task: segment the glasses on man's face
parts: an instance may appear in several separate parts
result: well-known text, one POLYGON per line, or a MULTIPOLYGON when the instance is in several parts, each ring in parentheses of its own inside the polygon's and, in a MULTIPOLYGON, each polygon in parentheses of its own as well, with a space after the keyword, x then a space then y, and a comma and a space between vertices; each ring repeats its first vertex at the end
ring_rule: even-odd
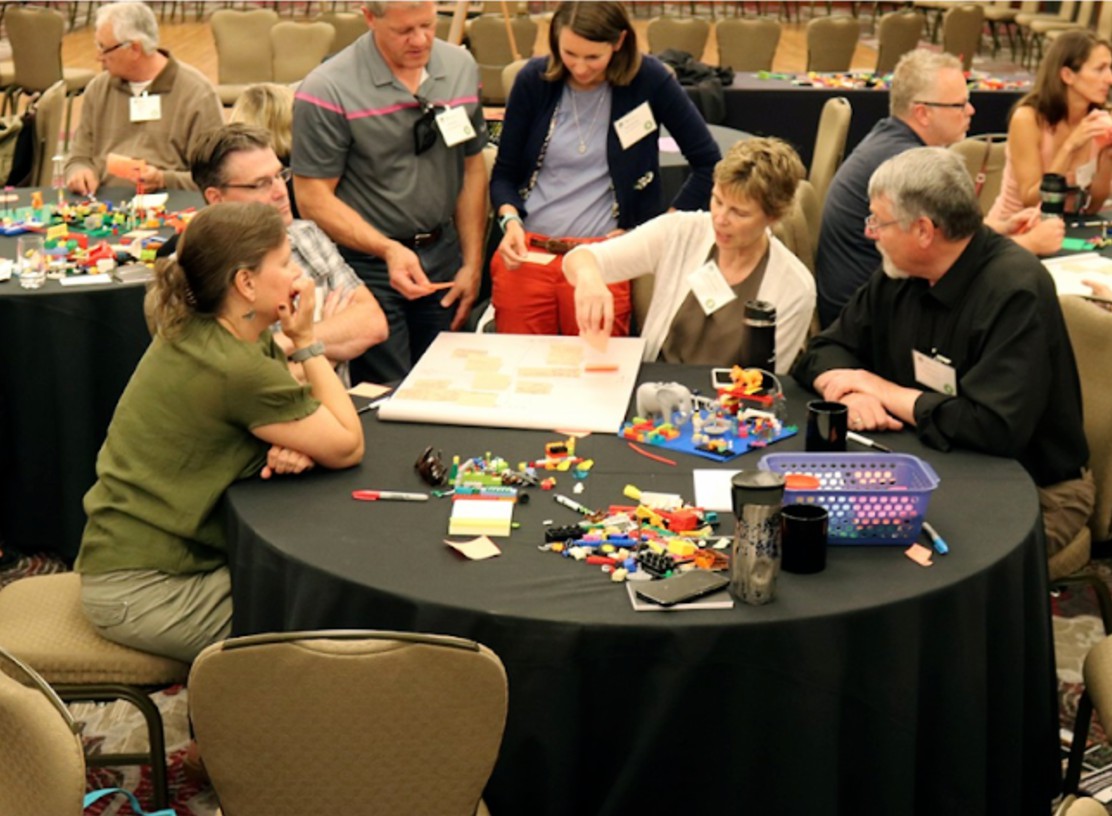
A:
POLYGON ((436 144, 439 133, 435 117, 446 109, 440 105, 435 105, 419 96, 415 96, 421 108, 421 116, 415 121, 413 130, 415 153, 420 155, 429 150, 436 144))
POLYGON ((269 192, 273 187, 276 182, 287 183, 292 176, 292 171, 288 168, 283 168, 276 175, 265 177, 249 183, 226 183, 220 186, 225 188, 229 188, 251 190, 260 193, 269 192))
POLYGON ((100 56, 105 56, 121 48, 131 44, 131 40, 124 40, 116 44, 106 48, 102 47, 98 44, 95 46, 100 56))
POLYGON ((899 219, 893 219, 882 222, 878 221, 876 214, 870 214, 864 220, 865 235, 870 238, 876 238, 880 229, 898 223, 899 219))
POLYGON ((928 107, 941 108, 960 109, 964 110, 970 104, 970 100, 967 98, 966 100, 961 102, 947 103, 927 101, 917 100, 912 103, 914 104, 920 104, 928 107))

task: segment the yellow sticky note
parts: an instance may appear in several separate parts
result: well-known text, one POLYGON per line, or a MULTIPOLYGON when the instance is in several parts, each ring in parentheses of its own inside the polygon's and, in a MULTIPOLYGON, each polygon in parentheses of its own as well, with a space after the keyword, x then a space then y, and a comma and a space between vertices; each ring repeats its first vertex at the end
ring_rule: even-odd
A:
POLYGON ((914 543, 903 553, 908 557, 920 565, 926 567, 932 566, 931 550, 920 544, 914 543))

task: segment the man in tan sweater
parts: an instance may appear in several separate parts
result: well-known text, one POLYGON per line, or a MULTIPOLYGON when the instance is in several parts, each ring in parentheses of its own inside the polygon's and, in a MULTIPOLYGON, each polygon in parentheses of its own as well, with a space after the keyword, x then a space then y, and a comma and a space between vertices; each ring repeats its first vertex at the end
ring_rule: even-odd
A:
POLYGON ((168 52, 158 49, 158 26, 154 13, 142 2, 121 2, 103 6, 97 13, 95 35, 98 58, 105 70, 91 81, 84 95, 81 120, 75 134, 65 169, 67 187, 77 194, 93 194, 101 186, 135 185, 140 180, 145 190, 195 188, 190 175, 188 156, 201 134, 223 125, 222 109, 214 87, 199 71, 174 59, 168 52), (146 162, 139 177, 112 175, 107 160, 110 153, 146 162))

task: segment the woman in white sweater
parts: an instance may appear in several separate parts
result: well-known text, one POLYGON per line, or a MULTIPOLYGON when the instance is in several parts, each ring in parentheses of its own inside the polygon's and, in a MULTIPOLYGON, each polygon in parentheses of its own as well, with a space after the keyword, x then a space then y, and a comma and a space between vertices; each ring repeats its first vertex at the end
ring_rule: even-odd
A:
POLYGON ((581 335, 609 335, 615 309, 607 284, 651 274, 655 276, 652 299, 640 333, 646 339, 645 361, 731 366, 742 359, 745 302, 758 299, 776 306, 776 372, 786 373, 805 341, 815 305, 816 293, 813 277, 801 261, 771 234, 771 227, 790 210, 797 187, 805 172, 797 153, 781 139, 759 138, 736 143, 715 169, 710 212, 663 214, 630 232, 606 242, 580 246, 566 256, 563 271, 576 290, 576 315, 581 335))

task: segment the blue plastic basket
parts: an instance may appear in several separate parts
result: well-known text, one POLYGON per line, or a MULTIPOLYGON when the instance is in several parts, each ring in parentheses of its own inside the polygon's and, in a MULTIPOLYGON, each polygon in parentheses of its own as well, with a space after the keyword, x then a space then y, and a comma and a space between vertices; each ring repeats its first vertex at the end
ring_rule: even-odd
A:
POLYGON ((790 473, 810 475, 820 481, 817 489, 785 490, 784 503, 819 504, 829 512, 829 544, 910 544, 918 539, 932 491, 939 485, 939 478, 931 466, 923 460, 908 454, 881 453, 769 453, 758 462, 760 468, 786 475, 790 473))

